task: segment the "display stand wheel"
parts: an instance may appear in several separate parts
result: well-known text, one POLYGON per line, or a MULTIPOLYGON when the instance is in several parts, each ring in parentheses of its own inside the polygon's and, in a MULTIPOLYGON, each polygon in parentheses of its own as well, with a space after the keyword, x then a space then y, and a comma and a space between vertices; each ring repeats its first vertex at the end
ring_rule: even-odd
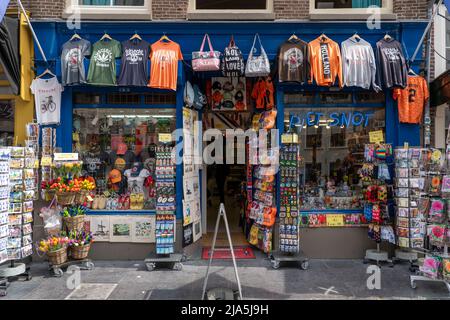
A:
POLYGON ((181 271, 183 267, 182 263, 183 255, 181 254, 173 254, 167 255, 161 256, 163 255, 150 254, 148 258, 146 258, 144 262, 148 271, 154 271, 157 267, 159 268, 163 268, 172 270, 181 271))
POLYGON ((213 288, 215 289, 211 289, 206 292, 205 300, 240 300, 239 293, 239 291, 233 291, 232 289, 226 288, 213 288))
POLYGON ((280 265, 280 262, 275 260, 274 260, 270 263, 272 263, 272 268, 275 269, 279 269, 280 265))
POLYGON ((53 275, 54 277, 58 277, 58 278, 62 277, 64 273, 62 269, 58 267, 53 267, 53 275))
POLYGON ((86 261, 84 265, 87 270, 93 270, 95 266, 93 262, 91 261, 86 261))
POLYGON ((307 261, 303 261, 300 266, 301 266, 302 271, 303 270, 307 270, 309 267, 309 261, 305 260, 307 261))
POLYGON ((5 278, 1 279, 0 280, 0 297, 3 297, 7 295, 7 288, 9 287, 9 283, 7 279, 5 278))
POLYGON ((417 285, 415 281, 413 280, 411 280, 410 283, 410 285, 412 289, 416 289, 417 287, 417 285))
POLYGON ((388 257, 388 253, 385 251, 380 250, 376 249, 368 249, 370 250, 366 250, 366 255, 363 261, 364 265, 370 262, 371 261, 375 261, 377 265, 377 266, 381 267, 380 262, 388 262, 390 267, 394 267, 393 261, 388 257))

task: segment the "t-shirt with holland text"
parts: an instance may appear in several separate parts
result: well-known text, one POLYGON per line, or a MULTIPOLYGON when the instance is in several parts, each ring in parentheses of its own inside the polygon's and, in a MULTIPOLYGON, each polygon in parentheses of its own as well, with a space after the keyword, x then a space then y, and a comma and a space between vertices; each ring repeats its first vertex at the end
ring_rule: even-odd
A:
POLYGON ((111 40, 101 40, 95 43, 92 49, 92 53, 88 75, 88 83, 91 84, 96 85, 113 86, 117 84, 116 77, 116 59, 121 57, 121 43, 113 39, 111 40))

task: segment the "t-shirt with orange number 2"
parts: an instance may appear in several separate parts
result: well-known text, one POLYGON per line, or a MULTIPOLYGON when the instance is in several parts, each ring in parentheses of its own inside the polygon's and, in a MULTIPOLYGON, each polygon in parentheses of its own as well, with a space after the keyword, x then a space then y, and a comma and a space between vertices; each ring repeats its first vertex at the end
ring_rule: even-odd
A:
POLYGON ((399 121, 402 123, 406 123, 419 124, 421 121, 426 100, 429 98, 429 93, 427 83, 423 77, 419 76, 408 76, 407 85, 405 89, 396 88, 393 92, 393 98, 398 101, 398 105, 399 121))
POLYGON ((176 90, 177 85, 178 65, 178 61, 183 59, 180 47, 176 42, 170 41, 166 42, 161 40, 152 44, 150 56, 151 62, 151 74, 148 86, 154 88, 176 90))

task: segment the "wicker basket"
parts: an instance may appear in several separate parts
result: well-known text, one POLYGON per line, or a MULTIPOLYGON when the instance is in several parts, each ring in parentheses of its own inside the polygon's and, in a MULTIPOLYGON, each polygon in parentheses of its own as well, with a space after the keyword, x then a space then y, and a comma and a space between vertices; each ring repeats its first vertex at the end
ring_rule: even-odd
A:
POLYGON ((51 252, 47 252, 48 260, 49 258, 49 263, 52 265, 60 265, 66 262, 67 262, 68 258, 67 251, 67 247, 64 247, 56 251, 51 252))
POLYGON ((85 215, 77 215, 79 216, 69 217, 63 217, 65 227, 69 232, 75 230, 81 231, 84 227, 85 215))
POLYGON ((71 257, 72 259, 79 260, 87 258, 90 250, 90 244, 86 244, 88 245, 80 246, 74 246, 70 248, 71 253, 71 257))
POLYGON ((76 193, 72 192, 56 192, 56 195, 58 204, 63 205, 61 206, 66 206, 74 204, 76 193))
POLYGON ((75 203, 78 204, 83 204, 86 200, 87 197, 90 191, 84 190, 77 193, 76 192, 75 199, 75 203))

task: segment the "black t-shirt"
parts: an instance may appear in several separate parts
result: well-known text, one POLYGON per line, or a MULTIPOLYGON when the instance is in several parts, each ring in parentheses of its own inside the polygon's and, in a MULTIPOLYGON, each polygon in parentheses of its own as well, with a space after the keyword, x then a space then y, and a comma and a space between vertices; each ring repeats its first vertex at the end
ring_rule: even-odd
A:
POLYGON ((149 57, 149 43, 143 40, 127 40, 122 43, 122 61, 121 72, 118 80, 118 84, 124 86, 146 86, 148 82, 147 68, 149 57))

